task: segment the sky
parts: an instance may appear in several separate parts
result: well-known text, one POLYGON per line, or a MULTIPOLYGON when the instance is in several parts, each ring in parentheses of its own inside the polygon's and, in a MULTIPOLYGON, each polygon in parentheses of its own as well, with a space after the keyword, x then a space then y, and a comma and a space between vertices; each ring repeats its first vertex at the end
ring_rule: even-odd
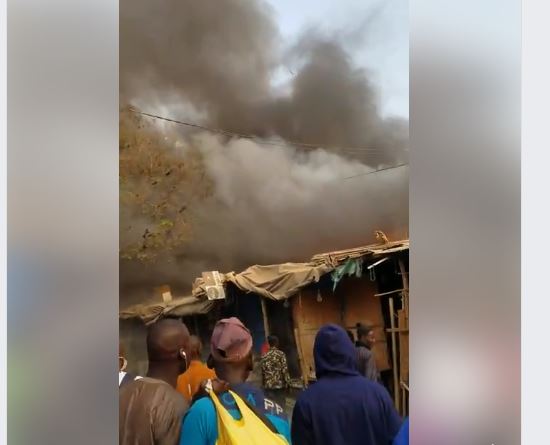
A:
MULTIPOLYGON (((409 19, 408 0, 267 0, 272 8, 282 36, 287 45, 291 45, 305 29, 310 27, 330 33, 334 32, 351 34, 355 29, 361 29, 349 46, 354 61, 360 66, 366 68, 380 91, 380 104, 382 114, 386 116, 396 116, 408 118, 409 112, 408 92, 409 78, 409 19)), ((276 82, 284 82, 288 72, 281 71, 276 82)))

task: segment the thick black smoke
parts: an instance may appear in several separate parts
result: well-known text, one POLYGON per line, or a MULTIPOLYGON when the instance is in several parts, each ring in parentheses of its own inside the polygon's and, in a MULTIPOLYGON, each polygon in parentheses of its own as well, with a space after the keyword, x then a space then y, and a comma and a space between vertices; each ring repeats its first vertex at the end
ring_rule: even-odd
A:
POLYGON ((309 33, 296 44, 291 55, 302 67, 293 78, 290 95, 280 98, 271 88, 272 75, 280 60, 277 34, 268 5, 256 0, 223 0, 198 2, 193 0, 121 0, 120 11, 121 94, 123 102, 158 95, 170 96, 172 100, 191 103, 210 125, 236 132, 264 136, 276 135, 288 140, 329 146, 368 149, 346 151, 371 166, 391 165, 406 160, 407 123, 393 119, 387 120, 380 117, 377 92, 364 71, 355 68, 341 44, 336 40, 309 33))
MULTIPOLYGON (((351 247, 372 241, 372 231, 378 228, 405 237, 408 215, 408 168, 345 180, 368 170, 407 162, 408 123, 403 121, 383 118, 380 114, 377 91, 364 70, 356 68, 340 41, 311 33, 304 35, 287 55, 298 68, 285 95, 278 94, 272 87, 272 75, 281 63, 282 48, 271 10, 264 2, 253 0, 208 0, 201 2, 190 0, 120 0, 120 78, 121 102, 139 104, 144 110, 178 106, 178 118, 193 120, 212 127, 283 141, 281 145, 269 145, 238 138, 231 140, 206 134, 180 134, 178 144, 202 155, 204 168, 213 184, 213 193, 187 210, 193 225, 192 236, 182 248, 168 254, 153 265, 130 260, 121 263, 121 284, 140 287, 166 283, 185 289, 202 270, 238 270, 251 264, 304 260, 310 255, 324 250, 351 247), (321 149, 306 149, 284 141, 314 144, 321 149)), ((122 227, 136 220, 142 228, 148 224, 142 217, 123 210, 121 224, 121 243, 128 241, 122 227)), ((190 150, 186 148, 179 153, 184 160, 190 150)))

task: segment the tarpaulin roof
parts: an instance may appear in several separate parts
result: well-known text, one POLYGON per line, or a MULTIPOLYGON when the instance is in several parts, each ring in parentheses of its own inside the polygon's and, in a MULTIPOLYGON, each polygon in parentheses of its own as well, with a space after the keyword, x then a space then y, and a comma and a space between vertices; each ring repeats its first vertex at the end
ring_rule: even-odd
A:
POLYGON ((174 299, 168 302, 158 302, 146 304, 140 304, 132 306, 119 312, 119 318, 124 319, 139 318, 146 324, 153 323, 159 319, 168 315, 177 316, 184 316, 198 314, 204 314, 210 311, 214 305, 214 301, 204 300, 199 300, 193 296, 188 296, 174 299))
MULTIPOLYGON (((315 255, 308 263, 288 263, 264 266, 254 265, 239 273, 232 272, 224 274, 220 273, 222 284, 232 283, 244 292, 254 293, 273 300, 281 300, 289 298, 301 289, 310 284, 319 281, 322 276, 332 271, 337 267, 348 260, 371 256, 374 257, 406 250, 409 248, 409 240, 391 242, 384 244, 377 244, 345 250, 315 255)), ((196 278, 193 288, 193 296, 203 300, 206 296, 206 286, 203 278, 196 278)))
MULTIPOLYGON (((230 282, 243 291, 255 293, 264 297, 276 300, 280 300, 288 298, 294 294, 303 287, 314 282, 318 282, 321 277, 332 270, 330 266, 323 264, 316 265, 312 263, 283 263, 285 264, 263 266, 259 265, 251 266, 242 272, 237 274, 233 272, 222 274, 222 280, 223 284, 230 282)), ((196 278, 193 288, 193 296, 200 298, 206 295, 205 284, 203 278, 196 278)))

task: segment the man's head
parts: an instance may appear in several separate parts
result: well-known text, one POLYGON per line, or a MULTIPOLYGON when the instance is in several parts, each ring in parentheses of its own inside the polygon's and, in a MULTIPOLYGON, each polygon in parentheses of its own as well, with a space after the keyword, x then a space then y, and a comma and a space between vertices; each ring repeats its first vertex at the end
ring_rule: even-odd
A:
POLYGON ((148 331, 147 338, 147 349, 150 366, 154 363, 156 365, 171 365, 178 364, 178 368, 180 373, 185 371, 189 363, 191 354, 189 350, 189 332, 186 326, 181 321, 174 319, 162 319, 151 326, 148 331))
POLYGON ((199 337, 192 335, 189 339, 190 360, 200 360, 201 358, 202 347, 202 343, 199 338, 199 337))
POLYGON ((278 348, 279 346, 279 341, 278 337, 274 335, 270 335, 267 340, 270 347, 271 348, 278 348))
POLYGON ((313 352, 315 365, 315 369, 317 378, 321 378, 330 375, 343 375, 354 376, 358 375, 357 366, 357 350, 344 329, 340 326, 333 324, 322 326, 315 338, 313 352))
POLYGON ((357 334, 358 340, 366 345, 370 348, 372 348, 376 341, 373 328, 365 325, 361 323, 357 323, 357 334))
POLYGON ((210 363, 214 368, 217 376, 221 379, 225 380, 230 383, 240 383, 245 381, 252 370, 252 337, 249 330, 245 327, 239 319, 232 317, 233 318, 223 319, 217 322, 212 333, 211 344, 211 352, 210 363))

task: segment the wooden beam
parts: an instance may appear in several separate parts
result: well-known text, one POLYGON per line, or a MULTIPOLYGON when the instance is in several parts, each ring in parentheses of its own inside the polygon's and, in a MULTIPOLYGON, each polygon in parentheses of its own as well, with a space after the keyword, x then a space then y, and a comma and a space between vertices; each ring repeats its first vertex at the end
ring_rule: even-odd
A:
MULTIPOLYGON (((396 333, 391 331, 392 353, 393 381, 394 385, 394 401, 397 411, 400 412, 400 390, 398 374, 397 352, 397 348, 396 333)), ((395 329, 394 310, 394 301, 393 297, 390 297, 389 300, 390 324, 392 331, 395 329)))

